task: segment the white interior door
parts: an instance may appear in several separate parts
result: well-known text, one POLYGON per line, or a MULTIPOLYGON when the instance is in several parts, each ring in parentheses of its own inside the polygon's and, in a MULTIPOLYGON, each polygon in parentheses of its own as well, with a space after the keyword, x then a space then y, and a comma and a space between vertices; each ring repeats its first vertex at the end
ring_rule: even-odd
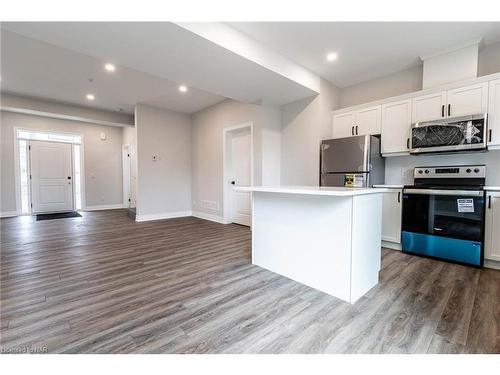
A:
POLYGON ((31 186, 32 208, 33 213, 73 211, 73 188, 72 153, 72 145, 68 143, 47 142, 39 141, 30 141, 30 148, 31 186))
MULTIPOLYGON (((249 129, 248 129, 233 132, 231 139, 231 178, 235 186, 251 186, 251 134, 249 129)), ((232 190, 232 222, 239 224, 249 226, 251 225, 251 193, 232 190)))
POLYGON ((126 145, 122 147, 122 157, 123 179, 123 201, 125 207, 131 207, 131 163, 130 146, 126 145))

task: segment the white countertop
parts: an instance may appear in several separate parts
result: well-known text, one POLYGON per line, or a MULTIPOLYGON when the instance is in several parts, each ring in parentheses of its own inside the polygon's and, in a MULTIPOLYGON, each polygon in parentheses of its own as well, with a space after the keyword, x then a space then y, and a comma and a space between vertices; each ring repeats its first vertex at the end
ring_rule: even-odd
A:
POLYGON ((233 188, 237 191, 248 192, 267 192, 276 193, 297 194, 312 195, 335 196, 351 196, 382 193, 388 191, 388 189, 378 188, 357 188, 335 187, 298 186, 238 186, 233 188))
POLYGON ((374 188, 379 188, 396 189, 400 189, 404 188, 404 185, 387 185, 383 184, 381 185, 373 185, 374 188))
POLYGON ((484 190, 491 191, 500 191, 500 186, 486 186, 485 185, 484 190))

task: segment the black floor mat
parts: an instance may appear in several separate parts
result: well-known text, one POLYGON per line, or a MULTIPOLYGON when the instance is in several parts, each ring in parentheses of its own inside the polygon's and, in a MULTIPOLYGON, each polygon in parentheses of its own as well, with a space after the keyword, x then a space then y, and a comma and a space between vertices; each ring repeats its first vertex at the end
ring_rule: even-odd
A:
POLYGON ((41 214, 37 214, 36 216, 36 220, 38 221, 47 220, 60 219, 64 218, 81 217, 81 215, 77 212, 62 212, 64 213, 59 213, 41 214))

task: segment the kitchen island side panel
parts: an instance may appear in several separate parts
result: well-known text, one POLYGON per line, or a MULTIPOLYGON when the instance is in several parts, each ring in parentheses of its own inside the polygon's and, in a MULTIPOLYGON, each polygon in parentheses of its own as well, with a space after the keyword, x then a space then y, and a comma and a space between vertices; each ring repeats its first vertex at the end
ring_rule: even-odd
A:
POLYGON ((349 302, 350 296, 352 229, 352 196, 326 196, 276 193, 270 192, 253 192, 252 260, 254 264, 349 302))
POLYGON ((353 196, 352 233, 351 285, 351 303, 355 302, 377 284, 379 279, 379 272, 381 268, 381 243, 382 221, 382 208, 383 194, 353 196))

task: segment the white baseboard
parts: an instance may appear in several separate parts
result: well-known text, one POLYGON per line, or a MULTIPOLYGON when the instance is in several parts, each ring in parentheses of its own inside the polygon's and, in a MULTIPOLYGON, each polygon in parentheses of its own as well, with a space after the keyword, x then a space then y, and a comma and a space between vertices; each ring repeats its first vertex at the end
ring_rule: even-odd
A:
POLYGON ((400 251, 402 250, 401 243, 398 243, 386 241, 382 240, 381 246, 387 248, 395 250, 399 250, 400 251))
POLYGON ((136 221, 139 222, 158 220, 169 219, 174 218, 191 216, 193 212, 189 211, 182 211, 178 212, 171 212, 152 214, 141 214, 143 215, 136 214, 136 221))
POLYGON ((7 211, 3 212, 0 212, 0 217, 2 218, 13 217, 18 216, 18 215, 17 211, 7 211))
POLYGON ((484 262, 484 267, 493 269, 500 270, 500 261, 491 260, 487 259, 485 259, 484 262))
POLYGON ((87 206, 81 211, 90 211, 105 210, 118 209, 125 208, 127 207, 122 204, 114 204, 110 205, 99 205, 91 206, 87 206))
POLYGON ((230 222, 225 218, 221 216, 207 213, 198 211, 192 211, 192 216, 203 219, 223 224, 229 224, 230 222))

